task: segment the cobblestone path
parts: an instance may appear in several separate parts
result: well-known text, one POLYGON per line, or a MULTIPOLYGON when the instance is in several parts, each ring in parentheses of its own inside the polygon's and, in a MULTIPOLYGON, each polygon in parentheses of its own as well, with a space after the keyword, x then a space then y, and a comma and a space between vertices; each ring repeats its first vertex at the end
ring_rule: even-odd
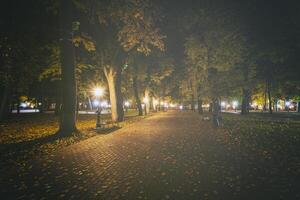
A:
MULTIPOLYGON (((34 162, 31 169, 26 174, 21 176, 13 183, 7 180, 8 191, 2 197, 9 199, 241 199, 240 186, 240 178, 241 170, 239 157, 231 151, 227 151, 226 146, 218 143, 215 130, 213 130, 209 122, 203 120, 195 113, 170 111, 159 113, 106 135, 99 135, 57 151, 54 155, 46 157, 34 162)), ((10 175, 15 172, 8 172, 10 175)))

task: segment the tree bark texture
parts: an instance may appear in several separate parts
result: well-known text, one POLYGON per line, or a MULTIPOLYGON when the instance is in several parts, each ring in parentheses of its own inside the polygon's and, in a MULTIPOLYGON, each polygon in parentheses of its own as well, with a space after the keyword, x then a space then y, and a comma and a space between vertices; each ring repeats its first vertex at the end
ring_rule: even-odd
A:
POLYGON ((138 85, 137 80, 137 76, 134 76, 133 79, 133 84, 134 96, 136 101, 136 105, 138 110, 138 115, 141 116, 143 115, 143 111, 140 98, 139 96, 138 85))
POLYGON ((62 75, 62 107, 59 134, 63 136, 68 136, 72 134, 72 132, 76 131, 76 95, 76 91, 75 68, 75 54, 74 47, 72 41, 73 36, 72 31, 72 23, 73 19, 72 10, 73 5, 72 4, 72 0, 62 0, 61 3, 61 13, 60 15, 62 24, 61 27, 61 34, 62 38, 61 43, 61 53, 62 75))

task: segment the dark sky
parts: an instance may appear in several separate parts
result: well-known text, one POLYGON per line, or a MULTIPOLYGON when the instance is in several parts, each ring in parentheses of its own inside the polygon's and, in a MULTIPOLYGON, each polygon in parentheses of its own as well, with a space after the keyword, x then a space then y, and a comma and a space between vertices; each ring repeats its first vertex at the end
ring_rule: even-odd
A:
POLYGON ((157 4, 161 6, 163 15, 163 24, 161 25, 163 33, 167 36, 167 46, 169 53, 173 54, 177 58, 178 62, 182 61, 183 53, 183 43, 186 36, 181 27, 180 20, 193 9, 210 7, 210 9, 219 8, 223 9, 229 13, 227 14, 234 14, 241 22, 245 34, 251 42, 264 42, 275 43, 278 41, 283 41, 283 37, 287 42, 278 45, 288 45, 297 43, 299 44, 300 1, 294 0, 234 0, 180 0, 182 1, 167 0, 163 1, 156 1, 157 4))

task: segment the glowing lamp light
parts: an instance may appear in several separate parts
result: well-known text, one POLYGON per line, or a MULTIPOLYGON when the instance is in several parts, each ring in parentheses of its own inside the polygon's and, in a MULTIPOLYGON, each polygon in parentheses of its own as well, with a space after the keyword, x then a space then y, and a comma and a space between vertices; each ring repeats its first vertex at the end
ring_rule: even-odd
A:
POLYGON ((286 104, 285 105, 288 107, 292 104, 288 101, 284 103, 286 104))
POLYGON ((183 105, 180 105, 179 108, 181 111, 183 109, 183 105))
POLYGON ((100 97, 103 96, 104 92, 104 89, 102 88, 95 88, 93 91, 93 92, 96 97, 100 97))

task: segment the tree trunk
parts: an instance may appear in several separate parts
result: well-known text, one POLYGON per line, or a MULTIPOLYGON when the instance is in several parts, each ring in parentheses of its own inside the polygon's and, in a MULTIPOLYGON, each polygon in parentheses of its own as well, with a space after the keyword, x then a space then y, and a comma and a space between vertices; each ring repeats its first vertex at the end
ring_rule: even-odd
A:
POLYGON ((269 82, 268 82, 267 86, 268 100, 269 101, 268 104, 270 114, 274 113, 273 112, 272 107, 271 92, 271 86, 269 82))
POLYGON ((213 120, 212 118, 213 126, 218 127, 220 124, 219 117, 220 109, 219 102, 218 98, 214 98, 212 102, 212 106, 213 108, 212 110, 213 114, 212 112, 213 120))
POLYGON ((150 112, 150 94, 149 96, 150 93, 148 88, 146 88, 145 93, 145 100, 148 100, 144 102, 145 106, 145 115, 149 114, 150 112))
POLYGON ((20 114, 20 101, 17 97, 17 114, 20 114))
POLYGON ((249 113, 249 99, 250 95, 249 94, 249 90, 247 89, 243 89, 243 95, 241 109, 241 114, 245 114, 244 115, 249 113))
POLYGON ((55 107, 54 114, 57 116, 59 116, 61 112, 61 97, 57 97, 55 100, 55 107))
POLYGON ((199 114, 203 114, 203 113, 202 103, 203 105, 202 100, 201 98, 198 98, 198 112, 199 114))
POLYGON ((265 87, 264 96, 264 100, 263 111, 264 111, 268 110, 266 109, 267 105, 267 83, 265 83, 265 87))
POLYGON ((65 0, 61 2, 61 19, 62 24, 61 29, 62 29, 61 36, 62 36, 61 45, 62 81, 62 108, 59 133, 62 136, 68 136, 72 134, 76 129, 76 112, 75 114, 76 108, 76 91, 75 68, 75 54, 74 47, 72 41, 73 36, 72 31, 72 0, 65 0))
POLYGON ((209 106, 209 112, 212 112, 213 110, 213 103, 210 103, 209 106))
POLYGON ((10 100, 9 102, 10 98, 10 83, 7 83, 4 87, 3 94, 1 95, 2 97, 0 100, 1 100, 0 105, 0 121, 2 121, 8 118, 8 117, 10 113, 10 100))
POLYGON ((108 83, 110 98, 111 108, 111 112, 112 120, 115 122, 119 122, 123 121, 124 117, 123 103, 121 91, 121 69, 117 67, 118 68, 110 67, 105 67, 104 69, 104 73, 108 83))
POLYGON ((133 79, 133 84, 134 96, 136 101, 136 105, 138 109, 138 115, 141 116, 143 115, 143 111, 140 98, 139 95, 138 89, 137 76, 134 76, 133 79))
POLYGON ((191 99, 191 110, 194 111, 195 111, 195 98, 194 94, 192 94, 191 99))

